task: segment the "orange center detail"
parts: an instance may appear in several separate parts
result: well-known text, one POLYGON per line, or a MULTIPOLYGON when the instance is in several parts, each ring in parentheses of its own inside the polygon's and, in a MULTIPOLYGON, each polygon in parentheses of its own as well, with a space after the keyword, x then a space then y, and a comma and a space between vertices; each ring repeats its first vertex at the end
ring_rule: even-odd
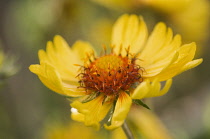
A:
POLYGON ((136 64, 135 63, 136 58, 131 58, 119 56, 114 54, 109 54, 111 55, 107 55, 97 58, 86 67, 84 67, 84 69, 81 74, 79 74, 80 81, 80 86, 85 88, 88 91, 92 91, 104 93, 104 94, 109 96, 112 95, 117 95, 121 91, 129 91, 129 90, 134 83, 140 83, 142 79, 141 76, 140 72, 141 68, 136 64))

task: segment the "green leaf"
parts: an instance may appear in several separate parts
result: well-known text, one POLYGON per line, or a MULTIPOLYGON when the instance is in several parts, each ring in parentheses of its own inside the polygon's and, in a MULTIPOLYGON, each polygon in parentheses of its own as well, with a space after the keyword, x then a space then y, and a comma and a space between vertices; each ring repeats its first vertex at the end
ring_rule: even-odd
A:
POLYGON ((150 109, 145 103, 138 99, 134 99, 133 102, 138 105, 140 105, 150 110, 150 109))

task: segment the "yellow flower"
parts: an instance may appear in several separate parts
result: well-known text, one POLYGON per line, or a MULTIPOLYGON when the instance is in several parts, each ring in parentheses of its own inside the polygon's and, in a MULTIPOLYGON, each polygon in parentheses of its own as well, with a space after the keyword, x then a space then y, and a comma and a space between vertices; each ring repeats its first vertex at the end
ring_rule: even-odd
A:
POLYGON ((208 0, 172 0, 168 1, 164 0, 138 0, 140 4, 139 5, 143 4, 144 5, 148 7, 155 9, 160 12, 168 18, 168 19, 173 25, 177 30, 179 32, 184 36, 184 40, 186 41, 193 40, 199 43, 204 43, 207 38, 209 33, 205 30, 209 30, 210 13, 209 15, 210 4, 208 0), (199 10, 194 10, 196 9, 201 9, 199 10))
POLYGON ((95 55, 95 53, 92 46, 86 42, 78 41, 70 48, 63 38, 59 36, 55 36, 54 41, 47 43, 47 51, 40 50, 38 55, 39 55, 40 64, 32 65, 29 67, 32 72, 38 75, 39 79, 50 89, 60 94, 75 98, 71 104, 72 110, 72 119, 83 122, 87 126, 93 126, 99 129, 100 127, 100 122, 104 123, 105 129, 114 129, 122 125, 130 109, 133 100, 164 95, 169 89, 171 85, 173 77, 200 64, 202 59, 193 60, 196 49, 196 44, 194 43, 186 44, 182 45, 180 35, 173 36, 172 30, 163 23, 158 23, 155 27, 150 36, 148 36, 147 27, 142 17, 139 17, 135 15, 129 15, 125 14, 118 19, 113 28, 111 44, 111 51, 107 53, 106 48, 101 56, 95 55), (160 83, 165 80, 166 82, 164 86, 160 83))
POLYGON ((123 0, 92 0, 92 1, 97 3, 108 8, 115 9, 115 10, 119 10, 124 11, 122 10, 127 10, 127 11, 132 8, 135 3, 135 1, 123 0))
POLYGON ((66 124, 51 122, 49 124, 48 122, 44 129, 43 135, 43 139, 105 139, 106 137, 106 135, 99 132, 99 133, 94 131, 94 130, 79 123, 70 122, 66 124), (82 135, 81 133, 82 130, 82 135))
MULTIPOLYGON (((144 108, 138 107, 132 107, 129 114, 128 115, 128 124, 134 136, 134 138, 139 139, 139 138, 150 139, 172 139, 171 135, 169 133, 166 128, 158 117, 150 110, 144 108)), ((122 128, 118 128, 115 130, 113 130, 111 135, 113 139, 127 139, 127 138, 122 128)))
POLYGON ((189 3, 193 1, 194 0, 172 0, 168 1, 162 0, 139 0, 137 1, 141 4, 146 5, 153 7, 153 8, 163 12, 170 13, 180 12, 181 11, 185 9, 189 4, 189 3))
POLYGON ((139 107, 134 107, 136 108, 132 108, 131 111, 128 116, 130 120, 134 124, 136 128, 136 132, 138 133, 139 132, 144 138, 149 139, 172 139, 172 137, 169 133, 166 128, 158 117, 150 110, 141 108, 140 109, 136 109, 139 107), (139 115, 141 115, 141 118, 139 118, 139 115))

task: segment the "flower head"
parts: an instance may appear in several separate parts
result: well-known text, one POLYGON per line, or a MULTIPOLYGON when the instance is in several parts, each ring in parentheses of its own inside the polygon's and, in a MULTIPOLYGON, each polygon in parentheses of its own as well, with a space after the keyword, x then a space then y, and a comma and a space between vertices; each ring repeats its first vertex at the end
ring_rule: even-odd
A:
POLYGON ((100 127, 100 122, 104 124, 105 128, 109 129, 113 129, 122 125, 130 109, 133 100, 139 100, 144 98, 160 96, 168 92, 172 82, 172 78, 177 75, 200 64, 202 59, 193 60, 196 49, 196 44, 193 43, 182 45, 180 35, 173 36, 172 30, 163 23, 158 23, 155 27, 150 36, 148 36, 147 27, 142 17, 139 17, 135 15, 123 15, 118 19, 113 28, 110 53, 104 49, 104 54, 98 56, 94 51, 92 46, 86 42, 78 41, 70 48, 63 38, 59 36, 55 36, 54 41, 47 43, 47 51, 39 50, 39 56, 40 64, 30 66, 30 70, 37 75, 46 86, 57 93, 75 98, 71 104, 72 110, 72 119, 83 122, 88 126, 100 127), (165 85, 160 84, 165 80, 165 85))
POLYGON ((102 133, 104 132, 96 132, 91 128, 85 126, 80 123, 70 122, 64 123, 53 120, 54 121, 50 120, 52 121, 46 123, 43 130, 43 136, 41 136, 45 139, 82 139, 80 138, 89 139, 104 139, 108 137, 102 133), (82 135, 81 133, 82 130, 82 135))
POLYGON ((208 0, 172 0, 168 1, 162 0, 137 0, 139 1, 139 5, 145 5, 145 6, 153 9, 156 10, 167 17, 167 18, 174 26, 178 32, 182 33, 183 37, 185 41, 193 40, 201 44, 207 40, 208 34, 209 33, 205 31, 209 29, 210 14, 209 16, 209 13, 210 5, 208 0), (201 9, 197 11, 193 9, 201 9))
MULTIPOLYGON (((170 133, 162 122, 155 113, 150 110, 143 108, 134 106, 134 107, 131 108, 127 118, 128 124, 131 130, 135 139, 143 138, 148 139, 172 139, 172 137, 170 133)), ((118 139, 127 139, 127 138, 122 128, 117 128, 117 129, 112 131, 112 137, 118 139)))

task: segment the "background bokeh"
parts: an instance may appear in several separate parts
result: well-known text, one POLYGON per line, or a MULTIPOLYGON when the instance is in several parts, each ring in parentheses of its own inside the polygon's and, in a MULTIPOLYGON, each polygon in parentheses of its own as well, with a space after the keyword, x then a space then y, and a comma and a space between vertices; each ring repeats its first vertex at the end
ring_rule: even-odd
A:
MULTIPOLYGON (((99 53, 102 45, 110 46, 109 39, 110 41, 111 28, 115 20, 121 15, 125 13, 143 15, 150 32, 158 21, 163 21, 172 28, 175 34, 180 33, 184 43, 189 43, 193 41, 197 42, 197 58, 201 57, 205 60, 201 65, 174 78, 174 82, 168 94, 163 96, 146 100, 147 103, 161 120, 168 131, 173 138, 186 139, 210 139, 210 44, 209 34, 210 32, 209 24, 210 16, 210 0, 173 0, 169 2, 165 0, 65 0, 0 0, 0 47, 2 51, 7 59, 2 66, 0 63, 0 68, 7 66, 4 71, 0 70, 0 139, 31 139, 50 138, 47 134, 53 134, 56 129, 50 129, 53 127, 60 127, 73 123, 70 119, 70 108, 68 100, 46 88, 39 80, 36 75, 32 74, 28 69, 29 65, 38 63, 37 53, 39 49, 45 49, 46 42, 53 39, 54 35, 58 34, 62 36, 66 39, 70 46, 77 40, 82 40, 90 42, 96 49, 99 53)), ((103 130, 96 133, 106 138, 111 137, 108 132, 103 130)), ((65 134, 59 132, 58 139, 60 134, 65 134)))

